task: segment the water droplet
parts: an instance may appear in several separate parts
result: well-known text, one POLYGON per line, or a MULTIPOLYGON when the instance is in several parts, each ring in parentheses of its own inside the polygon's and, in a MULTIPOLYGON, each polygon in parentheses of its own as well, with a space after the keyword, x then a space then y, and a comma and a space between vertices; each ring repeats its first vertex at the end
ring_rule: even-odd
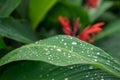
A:
POLYGON ((73 69, 75 67, 71 66, 70 69, 73 69))
POLYGON ((93 50, 93 48, 90 49, 93 50))
POLYGON ((97 59, 94 59, 94 61, 97 61, 97 59))
POLYGON ((43 49, 46 51, 48 51, 48 49, 46 48, 43 49))
POLYGON ((89 69, 93 69, 93 66, 90 66, 89 69))
POLYGON ((36 41, 35 44, 38 44, 40 42, 36 41))
POLYGON ((66 80, 68 80, 68 78, 63 79, 66 80))
POLYGON ((100 52, 97 52, 97 55, 100 55, 100 52))
POLYGON ((70 56, 69 54, 68 58, 72 57, 70 56))
POLYGON ((55 80, 53 77, 52 80, 55 80))
POLYGON ((43 75, 38 76, 41 78, 42 76, 43 75))
POLYGON ((64 43, 64 45, 67 45, 67 43, 64 43))
POLYGON ((61 49, 57 49, 57 51, 61 52, 61 49))
POLYGON ((84 76, 87 77, 88 77, 88 75, 84 76))
POLYGON ((60 40, 63 41, 64 41, 64 39, 60 40))
POLYGON ((77 45, 77 43, 76 42, 72 42, 72 45, 77 45))

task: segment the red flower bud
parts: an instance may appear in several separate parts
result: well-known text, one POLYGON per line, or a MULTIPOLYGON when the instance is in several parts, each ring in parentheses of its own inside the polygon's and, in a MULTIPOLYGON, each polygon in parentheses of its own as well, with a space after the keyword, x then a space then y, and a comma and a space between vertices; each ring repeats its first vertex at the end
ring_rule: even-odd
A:
POLYGON ((96 8, 98 5, 98 1, 100 0, 86 0, 87 4, 88 7, 91 8, 96 8))

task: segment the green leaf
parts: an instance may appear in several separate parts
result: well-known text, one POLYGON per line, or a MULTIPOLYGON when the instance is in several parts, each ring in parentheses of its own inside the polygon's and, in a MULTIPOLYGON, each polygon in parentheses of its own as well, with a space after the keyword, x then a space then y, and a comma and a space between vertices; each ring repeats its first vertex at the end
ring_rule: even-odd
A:
POLYGON ((98 18, 108 9, 113 5, 113 2, 111 1, 102 1, 101 5, 97 8, 95 9, 90 9, 89 12, 90 17, 91 21, 92 22, 93 22, 98 18))
POLYGON ((22 62, 17 62, 17 64, 11 65, 10 64, 3 73, 3 74, 0 75, 0 80, 119 80, 119 78, 117 78, 105 72, 100 69, 90 65, 73 65, 61 67, 59 66, 60 67, 53 65, 52 65, 45 63, 41 62, 29 61, 26 61, 22 62))
POLYGON ((30 43, 36 41, 36 38, 33 32, 32 31, 31 27, 26 23, 28 22, 22 22, 15 20, 11 18, 12 19, 8 18, 5 18, 7 19, 0 19, 0 35, 13 39, 19 41, 23 43, 30 43))
POLYGON ((120 30, 118 31, 117 31, 113 33, 105 38, 98 40, 95 45, 96 45, 102 49, 108 51, 110 55, 114 57, 115 59, 119 61, 120 64, 120 42, 119 44, 120 39, 120 35, 118 34, 120 34, 120 30), (108 46, 108 44, 109 44, 109 45, 108 46))
POLYGON ((82 25, 81 24, 82 28, 86 26, 89 22, 89 17, 86 11, 87 10, 83 10, 85 9, 79 6, 77 6, 69 2, 58 2, 48 13, 44 20, 42 25, 44 26, 51 27, 55 26, 56 28, 56 24, 57 26, 59 22, 58 17, 61 16, 66 17, 72 20, 70 21, 73 21, 73 19, 80 18, 80 22, 82 25))
POLYGON ((85 42, 79 40, 79 39, 68 36, 57 36, 48 39, 42 40, 32 44, 24 46, 13 51, 9 53, 0 59, 0 66, 1 66, 8 63, 15 61, 24 60, 28 60, 41 61, 45 62, 59 66, 66 66, 76 64, 90 64, 102 69, 102 70, 106 71, 111 74, 120 78, 120 64, 109 55, 107 53, 100 49, 92 45, 85 42))
POLYGON ((97 36, 96 40, 98 40, 108 36, 118 31, 120 31, 120 26, 119 28, 120 24, 120 20, 117 20, 113 21, 106 26, 105 25, 105 30, 98 35, 97 36))
POLYGON ((33 29, 36 29, 38 24, 40 23, 38 22, 41 22, 44 18, 46 14, 53 6, 57 1, 58 0, 31 0, 30 3, 29 14, 30 12, 29 16, 30 14, 30 19, 33 26, 33 29))
POLYGON ((15 8, 20 4, 21 0, 6 0, 6 1, 2 7, 0 11, 0 17, 7 17, 15 10, 13 9, 17 9, 15 8))
POLYGON ((6 46, 1 36, 0 37, 0 49, 2 49, 6 47, 6 46))
POLYGON ((73 3, 79 6, 82 4, 83 0, 66 0, 73 3))
POLYGON ((28 16, 29 12, 28 14, 29 9, 28 11, 29 7, 30 0, 22 0, 20 4, 16 9, 16 11, 19 15, 20 17, 24 19, 28 19, 29 15, 28 16))
POLYGON ((96 40, 97 40, 95 44, 96 45, 107 51, 109 51, 110 55, 111 55, 115 58, 120 62, 120 57, 119 59, 120 55, 120 45, 119 40, 120 42, 120 35, 119 37, 120 31, 120 26, 119 28, 120 24, 120 20, 116 20, 114 21, 113 21, 106 26, 105 27, 104 31, 102 32, 98 35, 97 34, 96 40))

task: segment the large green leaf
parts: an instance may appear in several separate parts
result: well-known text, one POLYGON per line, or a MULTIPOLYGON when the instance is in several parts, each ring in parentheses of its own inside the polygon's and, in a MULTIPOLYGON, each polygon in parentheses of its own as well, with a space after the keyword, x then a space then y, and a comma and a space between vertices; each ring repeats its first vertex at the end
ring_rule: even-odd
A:
POLYGON ((15 20, 11 18, 12 19, 8 18, 5 18, 7 19, 0 19, 0 35, 13 39, 19 41, 23 43, 27 43, 34 42, 36 39, 34 33, 33 34, 31 27, 26 23, 28 22, 22 22, 15 20))
POLYGON ((94 67, 90 65, 72 65, 63 67, 51 65, 50 64, 46 64, 42 62, 29 61, 25 61, 23 62, 17 62, 17 64, 12 65, 8 65, 10 66, 6 68, 0 76, 0 80, 119 80, 119 78, 117 78, 103 71, 98 68, 94 67))
POLYGON ((36 29, 36 28, 39 23, 40 22, 41 22, 43 18, 44 18, 46 14, 50 9, 58 0, 31 0, 30 3, 30 10, 29 8, 30 14, 30 19, 34 29, 36 29))
POLYGON ((13 51, 9 53, 5 56, 0 59, 0 66, 1 66, 8 63, 15 61, 24 60, 30 60, 41 61, 45 62, 59 66, 65 66, 75 64, 90 64, 100 68, 105 71, 106 71, 111 74, 120 78, 120 64, 109 55, 107 53, 100 49, 96 47, 85 42, 79 40, 79 39, 68 36, 58 36, 43 40, 42 40, 32 44, 24 46, 13 51))
POLYGON ((0 17, 7 17, 12 13, 15 8, 16 10, 16 7, 20 4, 21 0, 5 0, 7 1, 3 4, 5 5, 2 5, 2 7, 0 11, 0 17))

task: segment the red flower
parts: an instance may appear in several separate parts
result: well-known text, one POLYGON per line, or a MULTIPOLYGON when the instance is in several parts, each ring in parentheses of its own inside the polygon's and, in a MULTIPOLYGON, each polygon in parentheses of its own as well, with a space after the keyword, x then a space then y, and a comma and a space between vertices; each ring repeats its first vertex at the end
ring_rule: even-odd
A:
POLYGON ((91 8, 96 8, 98 5, 98 1, 100 0, 86 0, 87 4, 88 7, 91 8))
POLYGON ((80 39, 81 40, 89 42, 93 42, 95 37, 95 34, 101 32, 102 30, 101 26, 105 25, 104 24, 104 22, 100 22, 95 24, 91 26, 86 27, 81 33, 77 35, 77 33, 80 27, 79 26, 79 19, 78 17, 75 21, 74 19, 73 30, 71 28, 69 20, 66 18, 61 17, 63 16, 59 16, 59 20, 60 22, 63 27, 64 28, 62 28, 64 33, 67 35, 74 36, 80 39))

